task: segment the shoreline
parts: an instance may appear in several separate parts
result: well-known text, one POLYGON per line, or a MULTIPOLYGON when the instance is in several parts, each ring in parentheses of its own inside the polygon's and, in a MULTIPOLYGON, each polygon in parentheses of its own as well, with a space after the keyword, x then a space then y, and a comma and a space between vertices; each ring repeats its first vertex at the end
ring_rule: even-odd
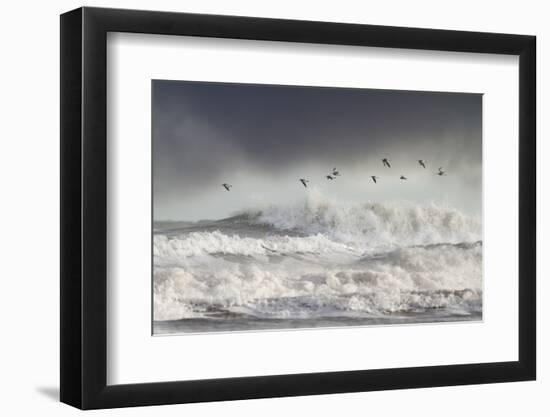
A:
POLYGON ((276 318, 270 319, 251 317, 234 317, 230 319, 212 318, 194 318, 175 320, 153 321, 153 335, 194 334, 258 331, 267 331, 321 329, 374 326, 418 324, 432 324, 483 321, 482 312, 471 312, 467 315, 457 314, 410 313, 384 317, 365 317, 361 318, 339 317, 332 317, 297 319, 284 319, 276 318))

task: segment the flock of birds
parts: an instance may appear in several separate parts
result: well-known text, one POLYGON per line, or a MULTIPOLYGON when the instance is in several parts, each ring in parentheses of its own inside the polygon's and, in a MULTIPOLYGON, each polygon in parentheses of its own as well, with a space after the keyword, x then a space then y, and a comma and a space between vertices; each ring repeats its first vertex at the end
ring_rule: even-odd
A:
MULTIPOLYGON (((326 179, 331 181, 335 179, 336 177, 341 176, 337 168, 333 168, 330 174, 326 175, 326 179)), ((387 168, 391 168, 390 162, 388 158, 381 159, 383 166, 387 168)), ((436 175, 441 176, 447 175, 443 169, 443 167, 439 167, 436 175)), ((306 189, 307 185, 310 181, 304 178, 300 178, 299 180, 306 189)), ((422 168, 426 169, 426 160, 417 160, 418 163, 422 168)), ((229 192, 232 185, 227 183, 223 183, 222 186, 229 192)), ((380 177, 374 175, 370 177, 375 184, 380 177)), ((401 175, 399 180, 407 180, 407 176, 401 175)))

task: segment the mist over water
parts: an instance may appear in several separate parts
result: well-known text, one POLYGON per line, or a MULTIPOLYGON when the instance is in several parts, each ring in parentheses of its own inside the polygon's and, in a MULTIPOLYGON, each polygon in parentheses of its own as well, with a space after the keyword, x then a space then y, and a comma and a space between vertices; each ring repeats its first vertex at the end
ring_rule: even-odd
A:
POLYGON ((305 191, 298 178, 307 178, 311 187, 336 201, 351 202, 375 201, 384 202, 405 200, 422 204, 432 202, 451 205, 467 213, 481 214, 482 161, 481 114, 482 96, 478 94, 438 93, 403 91, 163 81, 153 81, 153 187, 155 220, 186 220, 217 219, 228 217, 236 211, 267 204, 287 205, 301 201, 305 191), (325 178, 335 166, 343 174, 333 182, 325 178), (443 178, 435 174, 441 166, 449 173, 443 178), (381 158, 389 158, 392 168, 384 168, 381 158), (232 184, 231 192, 225 192, 221 183, 232 184), (372 174, 381 178, 378 184, 371 183, 372 174), (417 163, 419 159, 426 160, 426 170, 417 163), (399 180, 404 174, 409 180, 399 180))

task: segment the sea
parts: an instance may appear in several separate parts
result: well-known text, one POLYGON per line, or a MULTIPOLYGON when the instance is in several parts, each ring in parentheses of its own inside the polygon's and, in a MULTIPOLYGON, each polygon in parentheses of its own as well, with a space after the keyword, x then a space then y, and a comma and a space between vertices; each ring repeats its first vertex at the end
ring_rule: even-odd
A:
POLYGON ((153 334, 174 334, 270 330, 473 321, 482 321, 482 227, 480 218, 466 214, 448 205, 432 203, 421 205, 409 202, 337 202, 311 195, 294 204, 283 206, 275 205, 241 211, 223 219, 192 221, 155 221, 153 227, 153 334))

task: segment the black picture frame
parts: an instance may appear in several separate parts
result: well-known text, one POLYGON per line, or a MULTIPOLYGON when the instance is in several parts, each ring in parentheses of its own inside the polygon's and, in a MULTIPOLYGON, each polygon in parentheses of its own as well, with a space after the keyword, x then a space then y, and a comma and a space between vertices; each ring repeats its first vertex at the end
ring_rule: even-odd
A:
POLYGON ((536 52, 536 38, 531 36, 288 20, 83 7, 61 15, 61 307, 60 311, 61 329, 61 401, 82 409, 89 409, 275 397, 533 380, 536 376, 536 52), (107 179, 106 42, 108 32, 120 32, 328 44, 517 55, 519 59, 519 352, 518 361, 404 368, 248 377, 108 386, 106 382, 107 368, 107 179))

